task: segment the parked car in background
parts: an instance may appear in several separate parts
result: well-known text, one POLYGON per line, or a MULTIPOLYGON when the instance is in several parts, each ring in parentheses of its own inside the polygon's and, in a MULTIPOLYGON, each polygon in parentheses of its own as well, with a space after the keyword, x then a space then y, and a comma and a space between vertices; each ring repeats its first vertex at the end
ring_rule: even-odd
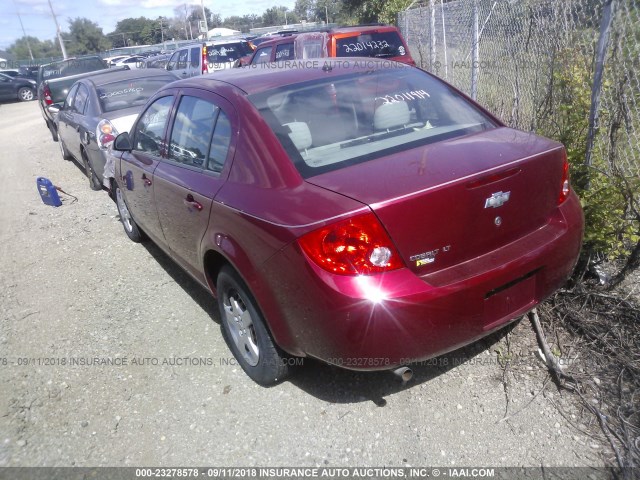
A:
POLYGON ((422 70, 380 60, 349 59, 293 68, 234 70, 183 80, 165 86, 152 97, 129 132, 116 137, 115 197, 126 234, 136 242, 145 234, 217 297, 222 328, 227 343, 245 372, 258 383, 269 384, 284 378, 288 368, 287 356, 310 356, 347 369, 384 370, 422 361, 468 344, 512 322, 564 284, 579 255, 584 221, 579 200, 570 186, 566 151, 560 143, 510 128, 456 89, 422 70))
POLYGON ((235 67, 247 61, 253 53, 252 45, 244 39, 220 39, 212 41, 188 45, 176 50, 171 56, 166 66, 166 70, 175 72, 180 78, 184 78, 196 76, 235 67))
POLYGON ((112 60, 109 65, 111 67, 118 67, 127 66, 131 69, 135 69, 139 67, 144 61, 146 57, 139 55, 129 56, 116 60, 112 60))
POLYGON ((251 65, 297 59, 336 57, 370 57, 387 59, 411 65, 416 65, 398 29, 394 26, 382 25, 369 26, 343 27, 331 29, 327 31, 309 32, 296 34, 280 35, 259 45, 247 64, 251 65))
POLYGON ((30 101, 35 99, 36 91, 35 82, 17 77, 13 77, 0 73, 0 99, 5 100, 9 100, 30 101))
POLYGON ((39 68, 37 84, 37 91, 38 101, 41 112, 54 141, 57 141, 57 133, 53 116, 46 106, 56 103, 61 103, 66 97, 70 86, 80 78, 108 68, 107 63, 98 56, 88 56, 86 57, 71 58, 42 65, 39 68))
POLYGON ((27 66, 20 66, 18 70, 21 77, 36 81, 37 83, 39 66, 34 65, 31 65, 27 66))
POLYGON ((158 68, 165 69, 171 55, 172 54, 159 54, 147 57, 141 64, 138 68, 158 68))
MULTIPOLYGON (((147 100, 151 96, 161 87, 177 79, 172 73, 161 70, 126 70, 114 71, 81 79, 73 84, 63 104, 55 104, 48 107, 55 115, 59 146, 64 159, 74 159, 83 165, 91 188, 100 191, 105 180, 104 172, 108 148, 118 133, 128 131, 147 100)), ((105 185, 111 185, 108 177, 105 185)))
POLYGON ((368 26, 358 26, 334 28, 321 37, 324 41, 320 46, 317 42, 319 36, 312 34, 302 34, 297 37, 296 44, 296 58, 307 58, 307 55, 316 52, 319 47, 323 56, 332 57, 370 57, 387 59, 415 66, 415 62, 410 54, 408 47, 398 28, 390 25, 372 25, 368 26))
POLYGON ((247 63, 248 65, 252 65, 290 60, 295 60, 294 41, 297 35, 284 35, 282 36, 277 36, 260 44, 247 63))
POLYGON ((16 79, 29 81, 34 87, 35 89, 36 84, 36 80, 28 76, 23 75, 21 71, 17 69, 12 69, 10 70, 0 70, 0 74, 3 74, 12 78, 16 79))

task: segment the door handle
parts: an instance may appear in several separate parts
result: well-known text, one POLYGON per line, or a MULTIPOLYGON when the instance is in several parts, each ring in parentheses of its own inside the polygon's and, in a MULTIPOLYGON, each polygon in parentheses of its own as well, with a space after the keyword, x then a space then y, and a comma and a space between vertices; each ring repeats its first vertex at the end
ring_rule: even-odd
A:
POLYGON ((188 194, 186 198, 182 201, 186 206, 191 207, 198 211, 202 211, 203 207, 200 203, 196 201, 192 195, 193 194, 188 194))
POLYGON ((146 174, 143 173, 142 178, 143 182, 145 186, 150 186, 152 185, 152 181, 148 178, 147 179, 146 174))

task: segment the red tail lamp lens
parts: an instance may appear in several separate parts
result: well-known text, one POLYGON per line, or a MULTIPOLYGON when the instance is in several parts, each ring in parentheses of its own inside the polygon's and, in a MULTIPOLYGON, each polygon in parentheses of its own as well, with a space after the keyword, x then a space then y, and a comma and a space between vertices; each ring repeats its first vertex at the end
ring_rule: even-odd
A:
POLYGON ((304 251, 311 259, 315 263, 325 270, 334 273, 344 275, 365 275, 386 272, 404 267, 404 264, 388 235, 377 218, 373 213, 366 213, 321 228, 305 235, 299 239, 299 243, 304 251))

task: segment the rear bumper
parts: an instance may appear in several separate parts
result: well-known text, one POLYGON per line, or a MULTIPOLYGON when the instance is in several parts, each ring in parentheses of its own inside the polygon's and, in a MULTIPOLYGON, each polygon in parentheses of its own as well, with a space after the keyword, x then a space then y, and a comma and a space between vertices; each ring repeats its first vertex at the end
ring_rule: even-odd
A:
POLYGON ((268 281, 270 291, 257 292, 257 296, 277 343, 290 354, 311 356, 345 368, 361 370, 381 370, 428 359, 473 342, 502 327, 531 309, 562 286, 571 273, 579 255, 583 232, 583 216, 578 197, 572 194, 545 226, 514 242, 480 257, 430 275, 421 277, 405 268, 382 275, 359 277, 350 277, 330 274, 306 259, 294 243, 264 265, 263 274, 268 281))

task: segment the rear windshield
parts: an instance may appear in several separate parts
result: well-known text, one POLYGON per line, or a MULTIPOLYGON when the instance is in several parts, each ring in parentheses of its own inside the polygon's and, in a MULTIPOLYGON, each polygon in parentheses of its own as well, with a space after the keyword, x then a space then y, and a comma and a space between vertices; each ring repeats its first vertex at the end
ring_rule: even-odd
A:
POLYGON ((424 72, 413 68, 395 68, 347 74, 342 76, 291 85, 253 95, 249 97, 280 141, 300 173, 305 178, 446 139, 454 138, 497 127, 494 122, 449 86, 424 72))
POLYGON ((98 57, 93 57, 89 58, 84 58, 65 60, 41 66, 41 80, 49 80, 74 75, 93 71, 107 68, 107 65, 105 61, 98 57))
POLYGON ((337 47, 336 52, 336 56, 341 57, 365 56, 370 57, 386 58, 404 56, 408 54, 397 31, 389 31, 387 32, 374 32, 336 39, 336 43, 337 47))
POLYGON ((131 107, 144 105, 149 97, 166 84, 175 81, 175 77, 167 77, 139 78, 134 80, 120 81, 95 87, 98 96, 102 112, 109 112, 131 107))
POLYGON ((207 59, 209 64, 233 62, 245 56, 254 53, 247 42, 231 42, 229 43, 212 45, 207 47, 207 59))

